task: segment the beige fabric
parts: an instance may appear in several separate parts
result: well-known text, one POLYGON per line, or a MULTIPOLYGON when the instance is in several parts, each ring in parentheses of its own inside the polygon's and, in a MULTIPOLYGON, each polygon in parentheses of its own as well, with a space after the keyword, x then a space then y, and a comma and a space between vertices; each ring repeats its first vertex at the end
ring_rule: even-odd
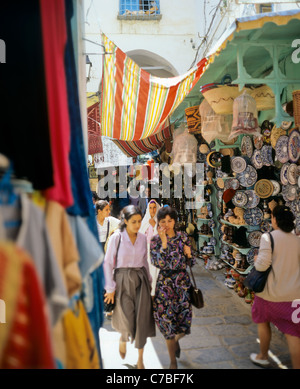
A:
POLYGON ((69 296, 71 296, 75 293, 80 290, 82 279, 78 263, 80 258, 65 209, 58 203, 53 201, 48 201, 46 208, 46 221, 52 245, 62 272, 65 283, 69 296))
POLYGON ((262 293, 257 293, 257 296, 269 301, 278 302, 289 302, 300 298, 300 238, 292 233, 286 233, 281 230, 273 230, 272 234, 274 241, 274 251, 272 256, 270 239, 268 234, 263 234, 261 238, 259 253, 256 261, 255 262, 255 268, 259 271, 264 271, 272 264, 272 269, 268 276, 267 283, 262 293))
POLYGON ((147 337, 155 337, 155 324, 152 309, 152 302, 150 294, 150 286, 146 269, 144 268, 118 268, 115 273, 116 287, 116 305, 112 317, 112 327, 121 334, 122 340, 125 343, 131 339, 131 342, 135 341, 135 348, 139 349, 143 348, 146 343, 147 337))

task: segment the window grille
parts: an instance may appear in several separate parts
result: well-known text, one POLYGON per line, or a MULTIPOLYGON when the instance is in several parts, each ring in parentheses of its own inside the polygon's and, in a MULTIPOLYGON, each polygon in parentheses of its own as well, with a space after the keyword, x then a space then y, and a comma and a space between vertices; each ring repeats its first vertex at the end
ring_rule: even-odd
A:
POLYGON ((120 0, 119 7, 119 15, 123 18, 129 19, 134 18, 144 19, 151 18, 149 19, 155 18, 156 15, 160 15, 160 11, 159 0, 120 0))
POLYGON ((273 4, 265 3, 261 3, 263 4, 257 4, 256 7, 256 12, 259 13, 266 13, 273 12, 274 9, 273 4))

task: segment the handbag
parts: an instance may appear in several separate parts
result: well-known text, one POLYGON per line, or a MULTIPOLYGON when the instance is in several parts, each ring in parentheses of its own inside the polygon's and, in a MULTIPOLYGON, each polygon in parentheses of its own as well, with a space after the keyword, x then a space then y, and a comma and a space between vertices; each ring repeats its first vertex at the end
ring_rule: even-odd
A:
POLYGON ((190 301, 193 306, 199 309, 204 307, 204 301, 203 296, 201 290, 197 288, 194 276, 192 271, 190 258, 188 261, 188 263, 192 280, 192 282, 189 290, 190 296, 190 301))
MULTIPOLYGON (((114 299, 114 303, 109 302, 111 303, 104 302, 106 291, 105 289, 103 292, 103 300, 104 308, 103 308, 105 313, 109 313, 113 311, 115 307, 115 301, 114 299)), ((117 248, 115 260, 115 264, 114 268, 116 267, 117 261, 118 252, 120 244, 121 239, 121 235, 119 240, 117 248)))
MULTIPOLYGON (((253 292, 258 293, 262 292, 264 288, 267 281, 268 276, 271 270, 272 266, 268 266, 270 267, 266 270, 264 271, 257 271, 254 266, 244 281, 244 285, 253 291, 253 292)), ((274 241, 271 233, 268 233, 270 237, 272 254, 273 253, 274 245, 274 241)))

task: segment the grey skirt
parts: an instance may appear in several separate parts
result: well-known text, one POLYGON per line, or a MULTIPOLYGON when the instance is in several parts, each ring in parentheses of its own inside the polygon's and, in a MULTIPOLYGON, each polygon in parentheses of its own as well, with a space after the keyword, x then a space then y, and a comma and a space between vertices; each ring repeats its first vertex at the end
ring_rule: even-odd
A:
POLYGON ((141 268, 118 268, 115 270, 116 292, 116 303, 112 317, 112 326, 117 332, 121 333, 121 339, 124 343, 130 340, 132 344, 135 340, 135 348, 141 349, 145 346, 147 337, 153 337, 156 335, 155 330, 155 324, 153 315, 151 294, 150 293, 151 288, 145 267, 141 268))

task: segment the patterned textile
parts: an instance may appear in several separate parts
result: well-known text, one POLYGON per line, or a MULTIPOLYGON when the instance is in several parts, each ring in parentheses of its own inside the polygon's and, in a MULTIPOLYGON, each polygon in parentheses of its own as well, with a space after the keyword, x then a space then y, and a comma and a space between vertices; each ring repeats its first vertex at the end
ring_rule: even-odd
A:
MULTIPOLYGON (((186 258, 183 253, 183 248, 185 244, 191 247, 187 234, 181 232, 177 232, 175 237, 171 238, 167 237, 168 241, 167 248, 163 249, 159 235, 155 235, 152 239, 150 245, 150 252, 152 264, 160 269, 157 281, 153 305, 155 321, 160 331, 166 339, 172 339, 177 334, 184 333, 189 335, 192 318, 192 307, 190 301, 189 289, 191 284, 190 278, 187 270, 187 265, 186 258)), ((196 263, 195 256, 191 261, 192 266, 196 263)))
POLYGON ((100 126, 100 121, 99 102, 97 102, 91 106, 87 108, 88 124, 88 154, 91 155, 98 153, 102 153, 103 152, 103 148, 102 144, 100 126))
POLYGON ((135 157, 138 155, 145 154, 158 149, 163 146, 165 140, 170 138, 172 136, 173 130, 172 126, 168 126, 160 132, 149 137, 148 138, 136 141, 132 141, 114 140, 114 142, 123 152, 125 154, 130 157, 135 157))
POLYGON ((102 38, 106 53, 104 57, 103 67, 101 109, 101 127, 102 135, 119 140, 134 141, 147 138, 152 135, 160 132, 165 126, 168 118, 193 88, 204 72, 208 62, 206 58, 202 59, 198 64, 183 75, 170 78, 159 78, 151 75, 142 69, 102 33, 102 38))
POLYGON ((253 305, 252 306, 252 318, 255 323, 259 323, 270 322, 274 324, 282 333, 292 335, 300 338, 300 325, 297 319, 293 321, 293 315, 295 315, 296 308, 292 306, 292 302, 271 302, 257 296, 255 296, 253 305))

